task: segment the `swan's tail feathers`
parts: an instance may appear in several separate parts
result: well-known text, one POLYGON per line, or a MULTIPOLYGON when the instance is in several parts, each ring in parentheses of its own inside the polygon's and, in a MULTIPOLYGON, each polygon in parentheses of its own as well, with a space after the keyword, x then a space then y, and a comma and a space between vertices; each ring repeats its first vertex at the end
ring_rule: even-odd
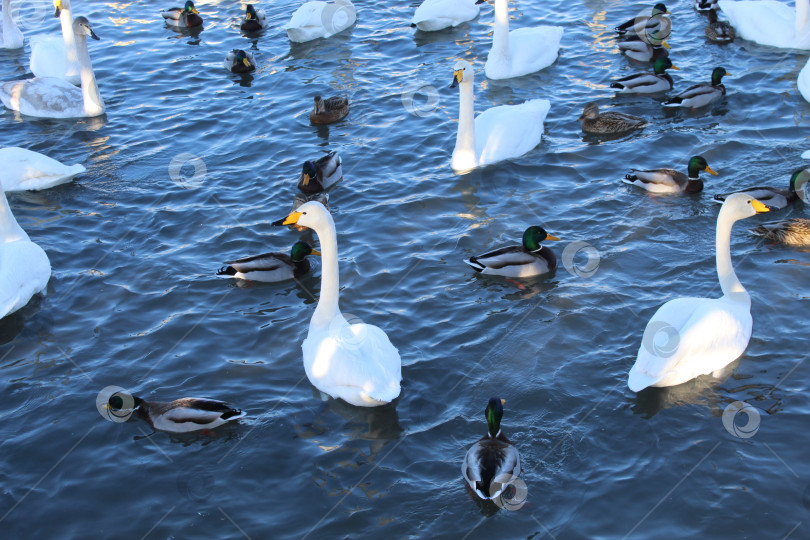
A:
POLYGON ((470 257, 470 259, 464 259, 464 262, 472 267, 475 271, 480 272, 482 272, 485 268, 485 266, 479 262, 478 261, 476 257, 470 257))

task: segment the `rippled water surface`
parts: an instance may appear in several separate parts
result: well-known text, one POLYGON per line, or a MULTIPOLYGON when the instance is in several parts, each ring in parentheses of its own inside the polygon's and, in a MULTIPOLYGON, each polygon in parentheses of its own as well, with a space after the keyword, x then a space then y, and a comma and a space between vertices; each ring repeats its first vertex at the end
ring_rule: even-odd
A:
MULTIPOLYGON (((493 7, 485 5, 478 20, 429 35, 408 27, 416 3, 357 1, 358 23, 332 39, 291 46, 281 28, 299 2, 260 2, 274 27, 257 36, 242 36, 237 25, 246 3, 199 1, 206 25, 201 33, 179 33, 163 25, 157 2, 74 2, 74 13, 88 16, 100 38, 89 47, 108 114, 90 120, 37 120, 0 110, 0 146, 23 146, 89 169, 72 183, 42 192, 9 194, 19 224, 46 250, 54 270, 46 294, 0 323, 0 536, 7 538, 295 538, 377 537, 506 538, 807 538, 810 525, 808 479, 808 252, 761 242, 746 232, 760 217, 736 225, 731 247, 738 276, 751 293, 754 330, 748 349, 726 377, 634 394, 625 385, 646 322, 661 303, 677 296, 719 296, 714 260, 715 192, 761 184, 784 186, 809 144, 810 105, 799 96, 795 80, 809 53, 772 49, 741 40, 725 47, 707 43, 691 1, 671 2, 676 90, 706 79, 718 64, 730 72, 725 100, 704 110, 663 112, 659 98, 614 96, 609 80, 647 67, 620 57, 610 29, 645 6, 616 1, 510 3, 513 28, 545 22, 565 26, 560 59, 547 70, 515 80, 487 81, 482 69, 491 40, 493 7), (339 239, 342 311, 384 328, 403 357, 403 394, 390 406, 368 410, 321 398, 304 375, 300 346, 318 297, 320 266, 298 283, 262 284, 220 280, 213 275, 224 259, 274 250, 286 251, 301 234, 269 225, 289 212, 300 163, 331 150, 340 151, 345 179, 330 195, 339 239), (539 97, 552 100, 542 143, 524 157, 459 176, 449 168, 458 116, 458 93, 449 87, 456 58, 474 62, 477 110, 539 97), (483 408, 492 394, 507 399, 503 428, 521 452, 528 500, 518 512, 479 505, 469 497, 459 471, 466 449, 485 432, 483 408), (94 398, 107 385, 118 385, 153 401, 200 395, 232 401, 249 414, 243 423, 196 435, 153 434, 144 421, 107 422, 95 411, 94 398), (560 268, 550 277, 519 282, 475 276, 462 259, 517 240, 530 224, 540 224, 563 240, 553 246, 558 255, 575 241, 590 244, 573 262, 599 264, 588 278, 560 268), (628 169, 670 166, 684 170, 690 155, 702 154, 720 175, 706 179, 706 192, 687 197, 653 197, 618 181, 628 169), (650 119, 649 127, 607 142, 584 137, 576 120, 587 100, 650 119), (353 109, 345 121, 321 128, 309 124, 312 95, 349 94, 353 109), (723 410, 737 400, 756 407, 759 430, 747 439, 734 436, 722 425, 723 410), (260 69, 245 79, 223 70, 224 54, 235 47, 253 49, 260 69), (416 97, 417 115, 406 98, 416 86, 429 85, 416 97)), ((22 28, 26 36, 59 32, 49 1, 28 1, 22 28)), ((0 81, 28 77, 29 44, 21 51, 0 50, 0 81)), ((785 211, 784 216, 807 216, 800 206, 785 211)))

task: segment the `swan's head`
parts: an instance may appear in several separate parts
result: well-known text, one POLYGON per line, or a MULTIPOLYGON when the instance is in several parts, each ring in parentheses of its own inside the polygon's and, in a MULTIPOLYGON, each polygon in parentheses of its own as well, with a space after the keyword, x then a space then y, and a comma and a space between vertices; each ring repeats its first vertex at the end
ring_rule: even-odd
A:
POLYGON ((288 215, 285 219, 271 223, 276 226, 283 225, 297 225, 313 229, 316 231, 334 227, 333 221, 329 212, 324 205, 317 201, 310 201, 302 205, 288 215))
POLYGON ((711 84, 714 86, 721 84, 722 76, 731 76, 731 74, 726 71, 724 67, 716 67, 712 72, 711 80, 711 84))
MULTIPOLYGON (((58 18, 61 14, 61 11, 65 8, 63 4, 63 0, 54 0, 55 15, 54 16, 58 18)), ((70 9, 69 0, 67 2, 67 8, 70 9)))
POLYGON ((472 82, 474 75, 472 66, 468 61, 460 60, 455 63, 454 68, 453 81, 450 88, 454 88, 458 85, 465 82, 472 82))
POLYGON ((292 246, 291 253, 291 258, 293 262, 299 262, 309 255, 322 255, 319 251, 315 250, 307 243, 302 241, 298 241, 292 246))
POLYGON ((195 14, 199 14, 199 13, 196 9, 194 4, 191 0, 187 0, 184 7, 184 12, 188 14, 191 13, 195 14))
POLYGON ((100 39, 94 32, 92 28, 88 19, 83 16, 79 16, 74 19, 73 26, 74 33, 77 35, 88 36, 96 40, 100 39))
POLYGON ((704 171, 716 176, 718 173, 709 167, 707 161, 701 156, 693 156, 690 160, 688 166, 688 177, 691 179, 697 179, 699 176, 699 172, 704 171))
POLYGON ((254 20, 258 19, 258 17, 254 7, 253 8, 252 4, 247 4, 246 9, 246 14, 245 19, 248 20, 254 20))
POLYGON ((523 246, 528 252, 533 252, 541 249, 541 242, 548 240, 555 241, 560 241, 558 237, 548 234, 545 229, 539 226, 531 226, 525 230, 522 239, 523 246))
POLYGON ((790 181, 790 191, 795 192, 803 202, 808 202, 808 181, 810 181, 810 169, 799 169, 792 174, 790 181))
POLYGON ((599 114, 598 104, 595 102, 590 102, 585 105, 582 115, 577 119, 580 121, 587 119, 594 120, 598 118, 599 114))
POLYGON ((505 400, 495 397, 491 397, 485 410, 485 415, 488 427, 488 431, 491 437, 496 437, 500 429, 500 424, 503 414, 503 405, 505 404, 505 400))
POLYGON ((673 65, 669 57, 660 57, 655 60, 654 65, 654 74, 659 75, 665 73, 666 69, 680 70, 681 69, 673 65))
POLYGON ((771 208, 758 200, 745 193, 740 192, 730 194, 723 203, 720 211, 726 213, 731 213, 734 219, 741 219, 761 213, 769 212, 771 208))

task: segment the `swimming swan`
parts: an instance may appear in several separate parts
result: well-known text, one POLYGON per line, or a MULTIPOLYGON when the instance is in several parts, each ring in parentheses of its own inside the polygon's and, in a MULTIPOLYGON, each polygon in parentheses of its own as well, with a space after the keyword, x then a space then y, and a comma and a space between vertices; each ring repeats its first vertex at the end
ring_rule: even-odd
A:
POLYGON ((17 147, 0 148, 0 189, 6 192, 47 189, 71 181, 76 175, 86 172, 85 166, 79 165, 65 165, 56 160, 37 152, 17 147))
POLYGON ((0 41, 0 48, 11 49, 15 49, 22 48, 24 44, 24 37, 12 17, 11 0, 2 0, 3 18, 2 24, 3 32, 0 41))
POLYGON ((810 27, 808 23, 810 12, 810 0, 796 0, 795 10, 784 3, 773 0, 746 0, 740 1, 720 0, 718 4, 720 8, 727 16, 739 37, 764 45, 781 48, 810 49, 810 27))
POLYGON ((80 85, 80 68, 77 53, 70 0, 54 0, 55 16, 60 18, 61 35, 34 36, 30 39, 31 45, 31 52, 29 67, 35 77, 56 77, 76 85, 80 85))

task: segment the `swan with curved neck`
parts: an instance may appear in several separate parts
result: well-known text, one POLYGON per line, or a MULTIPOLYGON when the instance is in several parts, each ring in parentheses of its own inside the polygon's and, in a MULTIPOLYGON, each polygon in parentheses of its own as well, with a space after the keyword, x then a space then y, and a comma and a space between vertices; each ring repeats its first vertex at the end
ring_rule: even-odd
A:
POLYGON ((458 86, 460 103, 456 144, 451 159, 451 166, 457 172, 466 172, 477 167, 521 156, 536 147, 542 139, 543 123, 550 107, 550 101, 543 99, 533 99, 517 105, 507 105, 490 108, 474 118, 474 73, 470 62, 461 60, 455 63, 452 87, 458 86))
POLYGON ((0 48, 11 49, 15 49, 22 48, 24 44, 24 37, 12 17, 11 0, 2 0, 3 16, 3 22, 2 20, 3 30, 2 38, 0 41, 0 48))
POLYGON ((485 69, 486 76, 491 79, 504 79, 526 75, 543 69, 549 66, 556 60, 564 28, 557 26, 544 26, 520 28, 510 32, 507 0, 495 0, 495 20, 492 45, 486 62, 485 69))
POLYGON ((93 71, 86 40, 87 36, 99 40, 86 17, 79 16, 74 20, 73 27, 76 38, 77 50, 80 67, 81 89, 63 80, 49 77, 12 81, 0 84, 0 99, 6 107, 29 116, 52 118, 71 118, 99 116, 105 112, 105 105, 99 91, 93 71))
POLYGON ((310 323, 307 337, 302 344, 305 370, 310 382, 318 389, 334 398, 339 398, 353 405, 370 407, 382 405, 395 399, 400 393, 401 361, 398 351, 391 343, 387 335, 378 327, 361 323, 350 324, 341 313, 339 306, 339 276, 337 243, 335 226, 331 214, 320 202, 312 201, 300 206, 285 219, 272 223, 276 225, 288 225, 295 224, 313 229, 319 238, 322 261, 320 297, 310 323))
POLYGON ((25 306, 33 295, 44 289, 51 275, 49 259, 41 247, 31 241, 23 229, 19 226, 10 208, 4 192, 0 188, 0 319, 25 306))
POLYGON ((678 385, 699 376, 718 371, 739 357, 746 349, 752 332, 751 303, 750 296, 737 277, 733 267, 730 251, 731 230, 736 221, 770 210, 758 200, 742 193, 734 193, 726 199, 718 215, 716 229, 716 266, 722 297, 714 299, 689 297, 674 299, 661 306, 647 324, 635 363, 628 375, 628 387, 636 392, 651 386, 660 387, 678 385))
POLYGON ((76 85, 80 84, 80 66, 79 62, 70 0, 54 0, 55 16, 59 17, 61 28, 61 36, 42 36, 32 38, 29 68, 36 77, 56 77, 76 85))
POLYGON ((796 0, 794 9, 783 3, 773 0, 743 0, 739 1, 721 0, 717 3, 727 16, 739 37, 764 45, 782 48, 810 49, 810 0, 796 0))

